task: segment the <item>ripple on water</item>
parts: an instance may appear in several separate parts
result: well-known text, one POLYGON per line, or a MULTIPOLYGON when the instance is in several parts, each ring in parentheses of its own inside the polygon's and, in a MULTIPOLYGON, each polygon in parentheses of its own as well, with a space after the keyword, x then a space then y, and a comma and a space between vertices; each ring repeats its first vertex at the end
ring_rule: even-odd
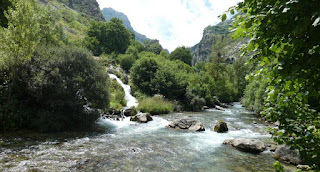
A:
MULTIPOLYGON (((10 148, 1 148, 0 159, 0 171, 26 171, 34 169, 38 169, 44 171, 187 171, 240 171, 244 169, 248 171, 273 171, 272 165, 274 161, 268 152, 262 154, 256 155, 241 152, 222 144, 225 139, 242 137, 249 138, 267 139, 271 136, 264 132, 265 127, 262 124, 252 125, 252 121, 257 119, 247 118, 247 114, 239 113, 243 110, 237 105, 225 112, 210 110, 205 112, 193 113, 182 113, 159 116, 154 116, 151 122, 144 124, 130 122, 128 117, 123 121, 111 121, 103 119, 98 119, 97 124, 106 128, 112 128, 111 132, 70 139, 63 142, 49 140, 40 142, 34 145, 25 147, 22 149, 14 150, 10 148), (191 118, 199 120, 206 126, 206 131, 202 132, 185 132, 164 128, 170 122, 182 118, 191 118), (219 133, 213 132, 211 127, 219 120, 225 120, 228 124, 230 130, 226 133, 219 133)), ((7 142, 3 138, 1 142, 7 142)))

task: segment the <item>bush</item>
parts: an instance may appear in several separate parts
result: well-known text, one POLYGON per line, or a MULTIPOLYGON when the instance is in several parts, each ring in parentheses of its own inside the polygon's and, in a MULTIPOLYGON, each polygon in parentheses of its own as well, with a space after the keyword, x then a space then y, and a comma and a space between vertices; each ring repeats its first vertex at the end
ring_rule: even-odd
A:
POLYGON ((123 54, 125 55, 120 55, 118 56, 120 63, 121 68, 125 70, 126 72, 130 72, 129 71, 134 63, 135 63, 136 59, 132 56, 134 55, 127 54, 123 54))
MULTIPOLYGON (((12 100, 8 103, 12 107, 10 111, 1 111, 8 106, 7 101, 0 103, 0 120, 5 124, 9 124, 17 129, 31 129, 48 132, 86 129, 90 127, 99 116, 98 109, 106 109, 109 104, 109 92, 108 90, 109 80, 103 68, 92 57, 91 53, 81 48, 73 47, 39 47, 33 56, 32 60, 18 69, 16 77, 12 82, 11 94, 12 100)), ((1 97, 8 95, 8 86, 1 90, 1 97)), ((2 82, 0 85, 4 85, 2 82)))
POLYGON ((108 55, 104 53, 100 55, 99 60, 98 60, 101 65, 107 67, 114 63, 114 57, 112 56, 116 56, 114 54, 108 55))
POLYGON ((264 106, 264 102, 267 95, 266 90, 268 85, 267 83, 267 79, 262 77, 261 79, 255 78, 252 80, 250 82, 247 86, 245 90, 243 100, 242 98, 242 103, 243 103, 245 107, 258 113, 259 113, 263 110, 264 106))
POLYGON ((206 103, 205 99, 200 97, 197 95, 193 93, 191 89, 187 88, 187 91, 185 96, 186 98, 185 109, 195 111, 200 111, 201 109, 206 103))
POLYGON ((162 97, 164 96, 156 95, 150 98, 147 98, 141 101, 138 107, 138 110, 142 112, 151 114, 152 115, 167 114, 173 111, 174 111, 174 104, 171 102, 167 101, 162 97))

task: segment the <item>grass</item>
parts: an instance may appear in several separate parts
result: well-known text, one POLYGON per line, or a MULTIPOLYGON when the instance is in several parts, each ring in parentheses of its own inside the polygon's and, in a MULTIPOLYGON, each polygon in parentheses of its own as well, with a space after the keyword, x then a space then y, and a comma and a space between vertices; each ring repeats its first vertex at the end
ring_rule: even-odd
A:
POLYGON ((125 93, 123 89, 119 83, 115 80, 113 80, 111 81, 110 90, 110 108, 120 110, 126 105, 126 100, 124 99, 125 95, 125 93))
POLYGON ((173 111, 174 111, 174 105, 172 102, 165 100, 162 96, 158 95, 156 95, 153 97, 145 98, 139 103, 138 110, 142 112, 151 114, 152 115, 167 114, 173 111))

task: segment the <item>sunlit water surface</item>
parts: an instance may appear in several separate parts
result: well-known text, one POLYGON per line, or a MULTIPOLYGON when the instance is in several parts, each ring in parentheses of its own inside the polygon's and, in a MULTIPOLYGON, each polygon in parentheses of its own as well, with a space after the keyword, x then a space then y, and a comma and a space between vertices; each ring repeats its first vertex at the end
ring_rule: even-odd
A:
POLYGON ((23 134, 15 136, 0 136, 0 171, 27 171, 31 170, 52 171, 159 171, 182 171, 186 172, 205 171, 217 171, 221 172, 236 171, 273 171, 272 165, 274 162, 270 152, 264 152, 260 154, 253 154, 241 152, 235 149, 222 144, 225 139, 232 138, 254 138, 269 142, 270 136, 265 130, 266 126, 254 115, 242 108, 240 104, 236 103, 233 107, 225 111, 209 110, 204 112, 180 113, 176 113, 152 117, 154 120, 145 124, 130 122, 128 118, 123 121, 111 121, 103 119, 98 119, 99 132, 83 133, 65 133, 53 135, 33 134, 27 136, 23 134), (190 132, 176 131, 164 127, 171 121, 183 118, 192 118, 200 121, 205 125, 206 131, 202 132, 190 132), (229 129, 229 133, 215 133, 211 129, 218 120, 223 120, 227 122, 229 129), (252 124, 255 120, 258 124, 252 124))

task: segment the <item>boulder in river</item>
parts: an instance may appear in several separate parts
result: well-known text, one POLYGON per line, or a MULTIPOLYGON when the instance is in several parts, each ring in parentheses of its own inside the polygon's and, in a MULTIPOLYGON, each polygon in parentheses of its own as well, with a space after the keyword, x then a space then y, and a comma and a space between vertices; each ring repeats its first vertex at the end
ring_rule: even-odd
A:
POLYGON ((223 144, 226 144, 236 148, 245 152, 255 153, 259 153, 264 151, 266 148, 265 144, 262 141, 254 139, 237 138, 235 139, 228 139, 223 142, 223 144))
POLYGON ((109 114, 111 115, 115 115, 120 116, 121 115, 121 111, 120 111, 116 109, 111 109, 113 108, 109 109, 109 114))
POLYGON ((225 121, 220 121, 215 125, 214 130, 214 131, 220 133, 224 133, 228 131, 227 123, 223 122, 225 121))
POLYGON ((124 110, 124 116, 128 117, 133 116, 137 114, 137 111, 134 109, 128 109, 124 110))
POLYGON ((207 106, 203 106, 202 109, 205 110, 210 108, 207 106))
POLYGON ((215 104, 215 109, 223 111, 225 111, 225 109, 220 106, 216 105, 215 104))
POLYGON ((130 121, 134 121, 142 123, 146 123, 153 120, 151 116, 149 114, 145 113, 140 113, 136 115, 135 115, 130 118, 130 121))
POLYGON ((274 153, 273 156, 275 159, 289 163, 296 165, 302 163, 302 161, 298 152, 299 151, 293 150, 292 150, 287 146, 280 146, 282 147, 278 147, 274 153))
POLYGON ((175 129, 180 130, 197 131, 205 131, 205 129, 202 123, 199 121, 191 119, 180 119, 182 120, 178 120, 173 122, 166 126, 166 127, 175 129))

